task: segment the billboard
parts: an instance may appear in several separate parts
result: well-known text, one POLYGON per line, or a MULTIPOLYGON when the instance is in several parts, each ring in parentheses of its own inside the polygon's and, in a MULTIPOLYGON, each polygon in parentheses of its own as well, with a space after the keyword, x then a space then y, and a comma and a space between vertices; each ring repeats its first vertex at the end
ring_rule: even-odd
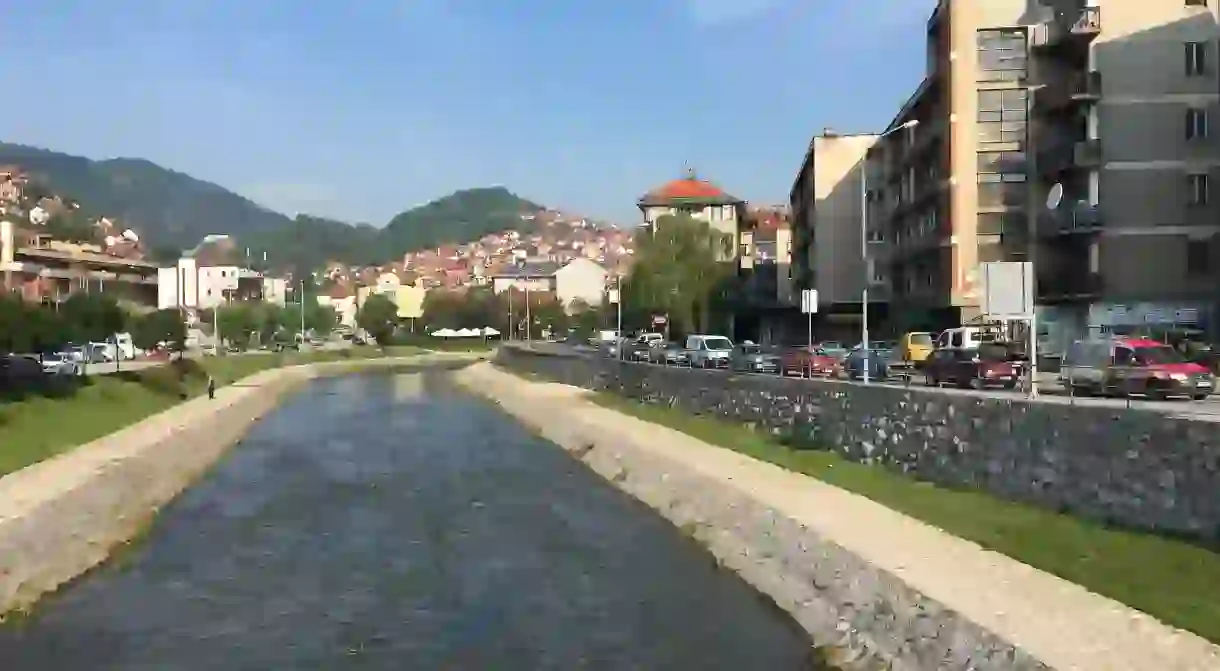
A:
POLYGON ((1009 318, 1028 319, 1034 314, 1034 291, 1033 268, 1030 262, 986 262, 979 265, 978 275, 980 306, 983 315, 992 318, 1009 318))

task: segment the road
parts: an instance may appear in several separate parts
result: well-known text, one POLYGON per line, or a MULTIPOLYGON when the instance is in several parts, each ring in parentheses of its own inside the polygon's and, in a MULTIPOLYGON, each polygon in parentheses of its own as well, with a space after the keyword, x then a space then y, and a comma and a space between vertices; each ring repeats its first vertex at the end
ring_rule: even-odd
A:
MULTIPOLYGON (((1051 373, 1040 373, 1038 377, 1039 397, 1034 402, 1117 408, 1132 408, 1152 410, 1178 417, 1211 421, 1220 421, 1220 396, 1214 395, 1203 401, 1181 400, 1153 401, 1138 397, 1132 398, 1091 398, 1071 397, 1058 382, 1057 374, 1051 373)), ((537 351, 562 355, 589 357, 598 356, 598 350, 588 346, 546 342, 528 343, 529 348, 537 351)), ((942 387, 937 392, 951 394, 965 394, 996 398, 1020 398, 1026 395, 1024 391, 959 389, 942 387)), ((871 382, 877 385, 895 387, 914 387, 934 391, 925 387, 924 377, 916 372, 911 372, 909 381, 892 379, 882 382, 871 382)), ((864 384, 858 381, 819 379, 824 383, 850 385, 864 384)), ((766 374, 722 370, 717 372, 728 375, 762 375, 766 374)), ((654 366, 658 364, 632 362, 631 365, 654 366)))

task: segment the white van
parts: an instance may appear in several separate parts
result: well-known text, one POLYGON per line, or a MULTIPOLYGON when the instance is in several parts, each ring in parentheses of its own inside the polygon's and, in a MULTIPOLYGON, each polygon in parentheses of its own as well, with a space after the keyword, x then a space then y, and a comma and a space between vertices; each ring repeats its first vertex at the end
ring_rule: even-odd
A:
POLYGON ((725 368, 729 367, 734 346, 733 342, 724 336, 710 335, 691 335, 686 338, 684 345, 692 367, 717 368, 725 368))
POLYGON ((132 360, 136 358, 137 352, 130 333, 115 333, 107 342, 115 347, 116 355, 124 360, 132 360))
POLYGON ((982 342, 989 342, 993 339, 986 336, 990 334, 984 334, 981 327, 959 327, 945 330, 938 337, 935 344, 936 349, 976 349, 982 342))

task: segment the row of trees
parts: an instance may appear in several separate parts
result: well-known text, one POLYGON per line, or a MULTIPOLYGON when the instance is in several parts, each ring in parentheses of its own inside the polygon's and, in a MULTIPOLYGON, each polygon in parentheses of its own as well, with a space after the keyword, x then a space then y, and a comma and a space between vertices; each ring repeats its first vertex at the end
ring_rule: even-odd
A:
POLYGON ((336 313, 332 308, 315 304, 306 306, 303 321, 299 303, 283 306, 267 303, 234 303, 211 310, 201 312, 201 320, 212 327, 222 340, 232 345, 244 348, 255 342, 266 344, 277 339, 293 339, 300 333, 302 323, 306 331, 328 333, 337 323, 336 313))
POLYGON ((113 298, 94 294, 76 294, 61 303, 52 305, 27 303, 16 296, 0 296, 0 352, 45 354, 57 351, 71 343, 103 342, 117 333, 130 331, 135 345, 142 349, 152 349, 162 343, 181 351, 185 340, 185 328, 180 314, 175 310, 164 310, 138 315, 126 312, 113 298))
POLYGON ((506 336, 526 337, 527 331, 531 337, 540 338, 544 331, 563 334, 573 329, 582 334, 587 334, 605 325, 605 316, 613 307, 605 304, 592 306, 579 301, 565 307, 552 293, 526 292, 513 289, 497 294, 485 287, 462 292, 431 291, 427 294, 423 307, 423 316, 417 330, 428 332, 443 328, 455 329, 492 327, 506 336))

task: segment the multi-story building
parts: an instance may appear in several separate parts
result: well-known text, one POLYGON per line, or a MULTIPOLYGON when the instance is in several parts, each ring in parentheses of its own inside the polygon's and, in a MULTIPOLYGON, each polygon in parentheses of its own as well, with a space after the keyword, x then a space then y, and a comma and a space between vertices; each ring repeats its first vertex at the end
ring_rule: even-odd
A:
POLYGON ((1036 263, 1038 310, 1052 340, 1151 323, 1215 325, 1220 269, 1220 197, 1210 196, 1220 168, 1220 135, 1208 125, 1220 112, 1220 37, 1216 7, 1200 0, 1044 0, 1040 4, 1021 0, 941 0, 926 25, 927 67, 924 79, 890 124, 890 135, 870 152, 868 208, 889 271, 896 328, 948 326, 979 315, 978 263, 1027 259, 1036 263), (1057 183, 1064 194, 1056 210, 1046 210, 1047 195, 1057 183))
POLYGON ((770 343, 784 342, 793 339, 791 331, 795 328, 791 313, 796 297, 792 263, 794 251, 791 213, 788 207, 749 207, 742 222, 740 234, 738 274, 740 294, 735 309, 735 336, 770 343))
POLYGON ((509 266, 490 276, 493 292, 497 294, 512 290, 554 294, 555 298, 569 310, 582 303, 586 306, 600 306, 606 294, 609 276, 605 268, 587 258, 576 258, 562 265, 553 262, 529 263, 509 266))
MULTIPOLYGON (((873 278, 873 291, 869 298, 869 303, 885 301, 888 284, 875 255, 866 258, 861 252, 863 240, 862 215, 865 155, 877 140, 877 134, 839 134, 828 129, 812 139, 790 193, 790 201, 793 219, 795 282, 799 289, 817 289, 819 301, 819 322, 833 314, 839 323, 849 323, 860 315, 865 277, 873 278)), ((880 241, 881 237, 874 237, 871 246, 880 241)))
POLYGON ((176 266, 158 269, 158 289, 157 304, 159 309, 179 308, 193 314, 200 310, 210 310, 231 302, 252 301, 267 301, 283 304, 288 290, 287 283, 283 279, 269 278, 254 270, 234 265, 210 265, 192 257, 179 258, 176 266))
POLYGON ((697 178, 693 170, 688 170, 686 177, 671 181, 650 191, 638 200, 637 205, 643 214, 645 226, 654 226, 659 218, 667 215, 684 214, 707 222, 711 228, 733 238, 736 246, 741 222, 745 214, 745 201, 730 195, 714 184, 697 178))
POLYGON ((158 289, 158 269, 155 263, 138 259, 122 257, 104 253, 99 246, 67 243, 20 229, 12 221, 0 220, 0 269, 5 291, 19 294, 26 300, 33 302, 57 303, 76 293, 98 293, 138 305, 150 307, 156 304, 158 289))

